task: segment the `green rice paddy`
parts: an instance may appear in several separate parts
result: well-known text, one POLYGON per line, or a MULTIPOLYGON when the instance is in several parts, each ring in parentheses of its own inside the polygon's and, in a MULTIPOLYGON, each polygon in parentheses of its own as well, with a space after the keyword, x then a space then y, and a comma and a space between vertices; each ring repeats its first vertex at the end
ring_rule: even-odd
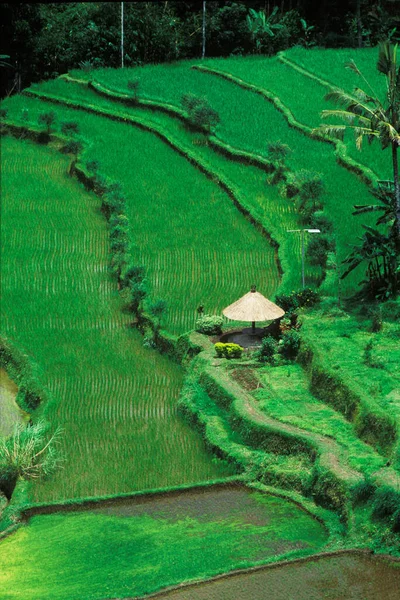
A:
POLYGON ((94 511, 35 516, 30 519, 29 525, 3 541, 0 546, 0 598, 10 600, 29 598, 33 600, 86 600, 144 595, 164 587, 211 576, 258 562, 317 551, 326 542, 326 533, 322 525, 295 505, 280 498, 235 488, 221 488, 182 493, 178 495, 101 508, 94 511))
MULTIPOLYGON (((56 152, 55 145, 37 145, 21 136, 20 140, 5 136, 2 142, 2 332, 39 367, 40 381, 50 393, 51 401, 39 410, 53 428, 61 427, 63 466, 52 478, 29 486, 27 502, 36 504, 170 488, 220 480, 234 474, 234 469, 208 452, 201 437, 176 412, 185 370, 155 350, 145 348, 109 270, 110 250, 105 218, 100 209, 101 201, 68 175, 71 158, 56 152)), ((39 114, 53 109, 56 114, 55 133, 60 133, 62 121, 77 121, 84 149, 79 161, 98 160, 100 174, 121 185, 126 199, 132 262, 146 266, 150 300, 165 299, 169 308, 162 327, 176 336, 193 329, 199 304, 214 315, 248 291, 253 283, 267 297, 301 287, 300 236, 287 230, 300 228, 293 204, 276 186, 268 185, 265 171, 216 151, 205 135, 188 127, 178 117, 143 105, 129 106, 99 95, 83 84, 59 79, 31 86, 38 96, 17 95, 4 101, 8 123, 37 128, 39 114), (235 201, 251 212, 259 227, 239 211, 235 201), (280 245, 276 251, 261 227, 280 245)), ((37 515, 0 544, 0 600, 89 600, 135 596, 255 564, 316 553, 328 542, 324 526, 291 502, 238 488, 228 487, 114 501, 76 512, 37 515)), ((191 69, 198 61, 120 70, 104 69, 72 73, 79 79, 95 79, 111 89, 126 93, 129 79, 140 78, 139 98, 167 102, 178 108, 183 93, 206 96, 221 118, 215 136, 232 147, 266 157, 268 143, 280 141, 292 148, 287 163, 292 172, 302 169, 322 173, 324 212, 333 224, 338 264, 348 253, 367 220, 353 219, 353 205, 369 203, 367 184, 337 162, 332 145, 314 139, 289 125, 286 117, 261 95, 221 76, 220 71, 275 94, 299 122, 310 129, 319 125, 326 85, 295 69, 296 64, 351 91, 354 78, 339 63, 350 58, 349 51, 318 53, 295 48, 286 54, 295 65, 260 57, 204 60, 209 72, 191 69)), ((321 315, 306 318, 302 331, 360 395, 366 395, 398 421, 400 414, 398 324, 385 322, 382 333, 371 334, 337 312, 335 323, 321 315)), ((247 406, 261 421, 268 417, 335 442, 330 445, 341 449, 333 459, 366 476, 374 475, 388 461, 359 439, 344 417, 310 393, 304 372, 296 365, 259 369, 262 384, 247 406)), ((238 447, 252 461, 260 450, 232 428, 231 412, 219 407, 199 385, 195 401, 225 444, 238 447)), ((311 474, 311 461, 297 453, 288 454, 264 454, 270 471, 302 478, 311 474)), ((285 600, 292 595, 301 599, 298 582, 312 582, 320 592, 336 570, 323 567, 323 577, 313 565, 288 576, 285 600)), ((390 159, 375 145, 358 154, 347 137, 348 155, 384 178, 390 176, 390 159)), ((242 581, 232 578, 232 585, 177 592, 176 598, 236 598, 242 581)), ((0 401, 0 435, 7 435, 20 415, 13 402, 14 391, 7 382, 7 397, 0 401)), ((254 574, 242 598, 258 598, 259 589, 276 589, 277 581, 254 574)), ((336 600, 336 590, 351 590, 351 573, 362 572, 361 562, 344 562, 345 583, 330 587, 325 596, 336 600)), ((341 295, 353 293, 363 275, 360 268, 342 283, 341 295)), ((306 263, 306 284, 316 285, 322 271, 306 263)), ((372 50, 354 57, 370 77, 372 50)), ((338 290, 332 273, 322 289, 334 297, 338 290)), ((390 599, 393 571, 382 579, 390 599)))
POLYGON ((62 452, 65 457, 64 467, 50 480, 34 487, 33 498, 43 501, 110 494, 198 482, 223 476, 228 470, 211 461, 199 436, 177 417, 176 404, 182 381, 182 369, 156 352, 143 348, 141 336, 129 327, 129 315, 124 314, 115 284, 108 274, 108 244, 105 220, 100 212, 98 198, 87 193, 67 175, 68 159, 36 144, 5 138, 2 143, 2 178, 3 190, 2 229, 3 325, 4 332, 38 364, 43 374, 43 383, 51 392, 55 401, 46 408, 46 417, 53 425, 62 427, 62 452))

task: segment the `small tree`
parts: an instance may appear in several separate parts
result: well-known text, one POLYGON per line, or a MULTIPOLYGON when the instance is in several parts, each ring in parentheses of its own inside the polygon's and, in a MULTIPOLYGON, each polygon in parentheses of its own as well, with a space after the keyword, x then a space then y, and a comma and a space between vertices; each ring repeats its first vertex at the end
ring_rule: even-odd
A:
POLYGON ((0 437, 0 488, 10 500, 18 478, 29 480, 36 479, 49 475, 59 466, 61 459, 56 447, 60 433, 59 429, 46 440, 46 426, 42 420, 35 424, 25 427, 21 425, 16 426, 12 435, 8 438, 0 437))
POLYGON ((65 153, 69 154, 73 154, 74 156, 75 161, 77 161, 79 153, 83 150, 83 145, 81 141, 71 139, 64 145, 63 150, 65 153))
POLYGON ((279 141, 275 142, 269 143, 267 145, 267 157, 271 162, 273 166, 273 175, 269 178, 268 182, 274 185, 286 179, 286 175, 288 168, 285 163, 287 157, 291 150, 289 146, 279 141))
POLYGON ((51 130, 51 128, 54 123, 56 119, 56 115, 55 115, 54 111, 48 111, 50 112, 41 113, 38 118, 38 121, 40 125, 44 125, 46 128, 46 132, 48 136, 50 136, 51 130))
POLYGON ((159 299, 154 302, 154 303, 150 305, 149 310, 152 316, 156 318, 158 322, 157 325, 157 329, 160 329, 161 323, 162 318, 164 317, 167 311, 167 303, 164 299, 159 299))
POLYGON ((61 125, 61 130, 64 135, 69 136, 73 136, 79 134, 80 130, 79 125, 76 121, 69 121, 67 122, 63 122, 61 125))
POLYGON ((189 121, 196 127, 205 130, 210 133, 213 128, 220 122, 220 118, 218 114, 210 105, 206 98, 200 98, 190 93, 182 96, 181 103, 188 116, 189 121))
POLYGON ((138 79, 132 79, 134 80, 129 80, 127 84, 128 89, 133 93, 133 98, 136 103, 138 99, 138 96, 140 80, 138 79))

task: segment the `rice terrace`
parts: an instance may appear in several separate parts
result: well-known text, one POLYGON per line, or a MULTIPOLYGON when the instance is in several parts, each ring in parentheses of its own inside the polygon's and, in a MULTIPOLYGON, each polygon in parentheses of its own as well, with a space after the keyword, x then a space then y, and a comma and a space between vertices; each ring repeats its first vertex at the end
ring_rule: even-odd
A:
POLYGON ((307 0, 276 5, 264 2, 182 2, 1 4, 0 64, 4 86, 1 105, 0 538, 0 600, 128 600, 150 598, 185 600, 368 600, 397 600, 400 591, 400 185, 398 161, 400 141, 400 14, 395 0, 353 0, 345 10, 334 0, 323 15, 307 0))

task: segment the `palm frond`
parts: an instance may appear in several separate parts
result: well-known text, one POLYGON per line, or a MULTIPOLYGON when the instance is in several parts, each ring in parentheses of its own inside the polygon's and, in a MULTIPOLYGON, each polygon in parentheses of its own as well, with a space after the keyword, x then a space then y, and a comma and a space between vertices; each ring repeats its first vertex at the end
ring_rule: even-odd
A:
POLYGON ((321 125, 320 127, 313 129, 312 134, 320 134, 336 138, 342 140, 344 139, 344 135, 347 127, 344 125, 321 125))

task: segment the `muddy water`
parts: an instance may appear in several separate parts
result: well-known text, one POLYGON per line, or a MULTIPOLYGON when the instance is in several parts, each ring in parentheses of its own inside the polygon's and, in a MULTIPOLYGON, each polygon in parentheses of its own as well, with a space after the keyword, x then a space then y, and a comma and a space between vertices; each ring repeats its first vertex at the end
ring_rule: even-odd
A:
POLYGON ((243 575, 237 575, 196 586, 190 586, 185 589, 158 595, 157 598, 168 600, 286 600, 293 599, 306 600, 398 600, 400 596, 400 562, 393 562, 373 556, 359 555, 355 553, 318 559, 307 562, 297 562, 280 566, 271 566, 255 572, 243 575))
POLYGON ((0 436, 6 436, 10 435, 16 423, 25 423, 27 416, 18 406, 16 402, 16 397, 18 392, 18 388, 14 382, 9 377, 7 373, 4 369, 0 368, 0 436))

